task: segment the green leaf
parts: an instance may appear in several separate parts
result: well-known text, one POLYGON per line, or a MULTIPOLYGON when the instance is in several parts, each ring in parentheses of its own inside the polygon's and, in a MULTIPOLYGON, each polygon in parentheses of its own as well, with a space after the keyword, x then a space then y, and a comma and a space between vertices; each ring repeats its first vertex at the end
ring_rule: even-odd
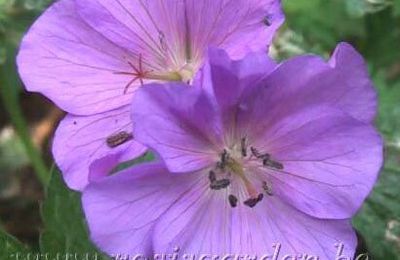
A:
POLYGON ((40 244, 42 254, 48 254, 51 256, 71 254, 81 256, 77 258, 80 259, 85 255, 89 255, 91 259, 95 259, 96 254, 99 259, 106 259, 101 254, 94 246, 89 239, 88 232, 84 219, 84 215, 81 209, 80 194, 67 189, 58 171, 53 171, 52 178, 47 191, 47 195, 42 207, 42 216, 45 228, 42 234, 40 244))
POLYGON ((0 230, 0 259, 16 259, 17 254, 18 254, 22 255, 27 253, 27 248, 14 238, 6 233, 4 231, 0 230))

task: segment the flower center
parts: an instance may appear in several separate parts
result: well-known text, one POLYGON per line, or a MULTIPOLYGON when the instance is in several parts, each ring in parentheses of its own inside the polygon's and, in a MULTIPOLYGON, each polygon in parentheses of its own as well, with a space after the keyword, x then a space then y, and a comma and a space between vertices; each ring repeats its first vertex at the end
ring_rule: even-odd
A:
POLYGON ((239 200, 237 196, 233 193, 240 193, 243 198, 243 193, 237 190, 244 189, 246 196, 243 202, 245 205, 252 208, 264 199, 264 193, 272 197, 272 188, 270 183, 266 180, 260 180, 254 177, 251 171, 252 168, 263 167, 277 171, 283 170, 284 167, 282 163, 272 159, 271 155, 267 153, 263 153, 253 146, 248 146, 246 138, 242 138, 240 144, 234 146, 229 149, 224 149, 220 154, 220 159, 209 173, 210 188, 213 190, 229 189, 231 193, 228 197, 229 202, 232 207, 236 207, 239 200), (235 188, 231 188, 233 181, 237 184, 235 188), (252 180, 257 179, 256 183, 252 180))
POLYGON ((123 93, 126 94, 131 86, 136 82, 139 81, 142 86, 145 80, 173 81, 190 82, 197 70, 196 65, 190 62, 185 62, 184 65, 179 66, 162 71, 146 70, 143 65, 143 59, 140 53, 137 65, 129 61, 127 62, 131 68, 131 71, 118 71, 114 72, 114 74, 130 76, 133 78, 125 85, 123 93))

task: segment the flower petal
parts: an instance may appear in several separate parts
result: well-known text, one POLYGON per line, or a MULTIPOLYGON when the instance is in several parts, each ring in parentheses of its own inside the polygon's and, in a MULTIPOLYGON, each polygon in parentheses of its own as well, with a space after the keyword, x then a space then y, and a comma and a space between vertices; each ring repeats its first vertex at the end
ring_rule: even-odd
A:
POLYGON ((83 206, 92 239, 101 249, 110 255, 139 254, 150 255, 152 252, 152 243, 151 239, 154 226, 162 214, 170 207, 184 196, 197 180, 192 175, 181 175, 175 176, 171 175, 163 165, 158 163, 150 163, 137 166, 90 184, 83 192, 83 206))
POLYGON ((134 140, 132 134, 132 125, 130 117, 130 107, 126 106, 115 110, 91 116, 81 116, 67 115, 61 122, 56 131, 53 143, 53 154, 57 164, 61 170, 65 180, 69 187, 76 190, 81 190, 86 186, 89 181, 89 168, 92 163, 97 160, 107 156, 107 160, 111 168, 103 168, 103 175, 107 173, 119 163, 133 159, 141 155, 146 151, 145 147, 134 140), (112 166, 111 161, 115 162, 112 166))
POLYGON ((283 22, 284 18, 280 0, 205 0, 201 1, 195 0, 146 0, 142 1, 122 0, 115 1, 99 0, 78 0, 80 13, 85 21, 118 45, 123 46, 135 53, 152 53, 153 59, 158 61, 159 66, 168 65, 168 59, 164 58, 176 57, 180 60, 186 60, 197 61, 202 59, 208 46, 224 47, 233 58, 240 58, 250 51, 266 50, 266 46, 270 44, 275 32, 283 22))
POLYGON ((244 59, 236 61, 231 60, 225 51, 221 49, 210 48, 209 53, 209 60, 204 67, 199 73, 193 84, 201 87, 210 93, 210 95, 215 97, 219 112, 221 113, 226 132, 232 131, 232 129, 238 127, 237 120, 237 113, 241 110, 239 106, 240 102, 250 93, 258 92, 259 82, 275 69, 277 65, 265 52, 249 53, 244 59))
POLYGON ((201 88, 191 87, 184 84, 171 83, 162 85, 154 84, 147 85, 136 92, 133 99, 133 107, 132 118, 135 123, 133 128, 135 137, 142 143, 157 151, 161 156, 171 171, 176 172, 188 172, 200 169, 209 165, 216 159, 217 151, 222 151, 222 148, 218 149, 222 139, 220 124, 211 102, 204 92, 201 88))
MULTIPOLYGON (((41 92, 66 111, 78 115, 87 115, 107 111, 128 104, 131 99, 131 94, 124 94, 124 89, 128 82, 133 79, 130 75, 119 75, 115 73, 133 70, 128 63, 129 60, 134 62, 138 59, 108 40, 90 27, 79 17, 75 8, 74 0, 60 0, 47 9, 31 28, 23 39, 17 59, 19 73, 28 91, 41 92)), ((129 90, 133 90, 138 83, 136 81, 129 90)))
POLYGON ((357 239, 349 220, 321 220, 310 217, 280 201, 275 197, 267 197, 253 208, 240 204, 236 208, 232 208, 228 205, 226 193, 222 192, 204 193, 203 195, 198 191, 193 190, 180 202, 171 207, 160 219, 155 226, 153 238, 155 253, 170 253, 179 248, 179 255, 186 254, 193 256, 206 256, 210 259, 217 255, 221 258, 228 256, 232 258, 248 255, 263 259, 269 255, 268 259, 272 259, 275 253, 277 259, 283 259, 285 255, 301 257, 300 255, 316 256, 320 259, 333 259, 337 253, 337 245, 342 244, 344 249, 341 255, 352 257, 357 243, 357 239))
POLYGON ((268 101, 270 107, 274 106, 277 107, 283 104, 290 104, 289 108, 293 111, 299 110, 303 106, 316 105, 325 103, 336 107, 348 113, 352 116, 361 121, 370 123, 374 118, 376 112, 377 102, 376 92, 368 75, 367 67, 361 56, 353 47, 346 43, 341 43, 337 47, 329 62, 324 62, 320 57, 309 55, 296 57, 282 63, 263 83, 269 90, 271 96, 268 101))
POLYGON ((315 106, 288 115, 271 125, 258 142, 264 145, 258 149, 267 152, 284 165, 284 170, 270 172, 274 193, 300 210, 317 218, 329 218, 340 219, 349 218, 354 215, 370 192, 376 180, 382 163, 383 153, 383 146, 382 139, 374 128, 368 124, 359 121, 339 110, 324 106, 315 106))

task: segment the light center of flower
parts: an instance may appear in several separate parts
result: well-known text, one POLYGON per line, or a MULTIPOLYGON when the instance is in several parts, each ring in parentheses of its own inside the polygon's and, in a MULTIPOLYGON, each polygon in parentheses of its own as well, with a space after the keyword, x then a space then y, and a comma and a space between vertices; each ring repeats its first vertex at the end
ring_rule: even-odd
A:
POLYGON ((229 148, 224 149, 220 154, 220 159, 209 173, 210 187, 213 190, 217 190, 228 189, 231 194, 228 197, 230 205, 235 208, 239 200, 237 196, 248 196, 244 200, 244 205, 252 208, 262 201, 265 193, 270 196, 272 196, 272 188, 270 183, 266 180, 260 178, 253 170, 259 167, 263 167, 277 171, 283 170, 283 164, 277 161, 272 159, 271 155, 267 153, 262 153, 257 150, 257 148, 248 145, 246 138, 242 138, 240 143, 229 148))
POLYGON ((172 65, 165 68, 159 70, 149 69, 145 68, 146 63, 144 62, 141 54, 140 53, 137 64, 127 61, 130 67, 130 71, 117 71, 113 74, 123 75, 132 77, 130 81, 125 85, 123 93, 126 94, 131 86, 138 81, 142 85, 144 84, 144 80, 171 81, 180 81, 188 83, 192 80, 196 72, 198 67, 195 63, 186 61, 181 63, 184 65, 172 65))

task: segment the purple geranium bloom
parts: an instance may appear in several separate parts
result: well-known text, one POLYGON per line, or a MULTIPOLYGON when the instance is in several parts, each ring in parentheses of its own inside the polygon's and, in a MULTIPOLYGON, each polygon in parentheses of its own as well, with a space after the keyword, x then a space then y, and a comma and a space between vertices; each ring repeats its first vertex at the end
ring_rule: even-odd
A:
MULTIPOLYGON (((129 160, 143 153, 146 148, 134 140, 130 115, 132 93, 143 84, 156 81, 189 81, 202 64, 207 46, 218 46, 226 50, 232 58, 238 59, 250 51, 266 50, 276 30, 284 22, 279 0, 109 0, 60 0, 55 3, 36 21, 23 40, 18 57, 18 64, 20 75, 29 91, 41 92, 70 114, 61 122, 56 133, 53 145, 53 151, 56 162, 61 169, 68 185, 75 189, 82 189, 89 181, 89 167, 93 161, 106 156, 109 162, 113 161, 112 169, 118 162, 129 160)), ((105 170, 101 175, 109 172, 105 170)))
POLYGON ((140 89, 133 98, 134 133, 138 140, 147 145, 160 155, 164 162, 140 165, 104 179, 91 183, 83 193, 83 206, 93 239, 100 248, 110 254, 146 254, 177 252, 198 255, 250 254, 260 257, 266 254, 279 253, 278 259, 288 254, 300 258, 305 255, 317 256, 321 259, 333 259, 337 256, 353 256, 357 242, 350 220, 372 189, 382 162, 382 140, 372 124, 376 109, 376 95, 362 58, 350 45, 343 43, 338 46, 328 63, 316 56, 308 55, 292 58, 278 65, 262 53, 250 54, 240 61, 232 61, 223 50, 210 50, 210 60, 193 83, 197 87, 189 88, 184 83, 152 84, 140 89))

